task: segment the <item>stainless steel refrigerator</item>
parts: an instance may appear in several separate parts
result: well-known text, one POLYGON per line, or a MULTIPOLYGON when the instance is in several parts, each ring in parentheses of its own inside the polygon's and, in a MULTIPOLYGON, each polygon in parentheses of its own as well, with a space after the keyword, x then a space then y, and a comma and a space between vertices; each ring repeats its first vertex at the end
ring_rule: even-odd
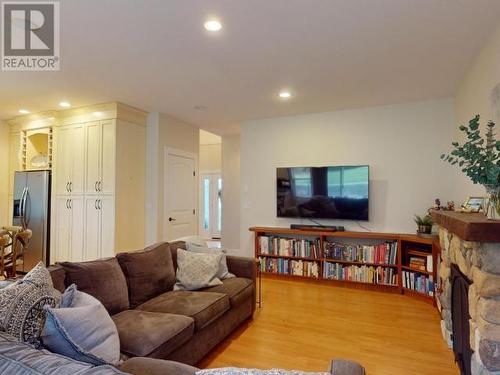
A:
POLYGON ((39 261, 43 261, 47 265, 50 260, 49 256, 50 226, 50 171, 28 171, 24 172, 15 172, 14 187, 13 225, 20 226, 32 230, 32 237, 28 248, 23 255, 23 263, 22 272, 29 272, 39 261))

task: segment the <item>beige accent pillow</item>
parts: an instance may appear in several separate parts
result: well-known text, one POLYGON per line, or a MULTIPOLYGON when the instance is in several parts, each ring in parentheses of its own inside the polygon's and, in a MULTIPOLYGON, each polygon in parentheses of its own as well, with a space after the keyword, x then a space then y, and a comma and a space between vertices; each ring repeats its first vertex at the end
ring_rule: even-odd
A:
POLYGON ((174 290, 195 290, 212 286, 221 285, 222 281, 217 276, 221 260, 222 254, 211 254, 191 252, 181 249, 177 249, 177 262, 176 283, 174 286, 174 290))

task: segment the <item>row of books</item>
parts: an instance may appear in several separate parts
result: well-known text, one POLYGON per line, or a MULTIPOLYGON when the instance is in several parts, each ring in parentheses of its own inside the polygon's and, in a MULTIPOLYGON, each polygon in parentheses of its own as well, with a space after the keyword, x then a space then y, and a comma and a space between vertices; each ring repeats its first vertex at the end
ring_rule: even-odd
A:
POLYGON ((319 277, 319 266, 318 262, 314 262, 299 260, 295 260, 279 258, 273 258, 259 257, 260 263, 260 270, 263 272, 267 272, 300 276, 314 277, 317 278, 319 277))
POLYGON ((434 295, 434 286, 433 277, 428 275, 423 274, 416 272, 406 271, 402 271, 402 277, 403 287, 414 290, 418 292, 432 296, 434 295))
POLYGON ((397 285, 397 273, 395 269, 390 267, 374 266, 370 266, 362 265, 364 266, 351 265, 347 266, 342 264, 325 262, 323 266, 323 277, 328 279, 353 281, 360 282, 378 284, 397 285))
POLYGON ((397 241, 374 245, 360 245, 346 244, 331 242, 324 242, 324 257, 337 260, 368 263, 383 264, 396 264, 397 258, 397 241))
POLYGON ((311 258, 320 258, 320 239, 315 239, 311 240, 309 239, 287 238, 271 236, 259 236, 259 253, 261 254, 298 257, 311 258))
POLYGON ((433 272, 433 261, 432 254, 430 254, 425 257, 419 256, 411 256, 409 259, 409 267, 413 268, 413 269, 422 271, 433 272))

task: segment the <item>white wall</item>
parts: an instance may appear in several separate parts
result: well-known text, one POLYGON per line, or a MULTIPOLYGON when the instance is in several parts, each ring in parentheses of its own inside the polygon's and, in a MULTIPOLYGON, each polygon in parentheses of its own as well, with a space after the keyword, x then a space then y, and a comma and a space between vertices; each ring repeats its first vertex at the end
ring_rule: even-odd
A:
POLYGON ((240 135, 232 135, 222 137, 222 177, 223 181, 222 196, 222 224, 221 233, 222 245, 232 254, 240 254, 240 208, 241 204, 240 185, 240 135))
POLYGON ((0 226, 9 224, 9 220, 8 207, 9 207, 8 200, 9 186, 8 188, 9 176, 9 129, 6 123, 0 121, 0 226))
MULTIPOLYGON (((281 219, 276 218, 276 168, 287 166, 311 166, 368 164, 370 168, 370 221, 361 224, 374 231, 393 232, 414 232, 413 214, 424 214, 438 196, 443 201, 451 200, 460 201, 463 196, 455 196, 452 187, 459 171, 440 160, 440 155, 444 150, 454 131, 453 100, 446 99, 427 102, 349 110, 245 122, 241 127, 241 254, 253 255, 253 235, 247 229, 254 225, 277 226, 288 226, 301 220, 281 219)), ((325 220, 321 223, 344 225, 349 230, 364 230, 354 222, 325 220)), ((303 224, 311 224, 304 219, 303 224)))
POLYGON ((147 179, 146 190, 148 193, 146 200, 146 223, 149 227, 146 231, 146 243, 149 244, 163 240, 163 230, 164 222, 163 218, 164 206, 164 152, 167 147, 192 153, 198 156, 199 146, 199 129, 193 125, 169 115, 161 113, 150 113, 148 117, 147 126, 147 147, 146 151, 147 169, 146 175, 147 179))
POLYGON ((146 245, 153 244, 159 240, 158 222, 160 213, 158 205, 160 166, 159 117, 160 117, 158 112, 148 114, 146 125, 146 167, 146 191, 145 214, 145 241, 146 245))
POLYGON ((199 147, 199 167, 200 173, 207 172, 220 172, 222 168, 222 144, 209 144, 205 145, 201 144, 199 147))
MULTIPOLYGON (((500 95, 500 24, 485 44, 471 66, 467 71, 457 90, 455 98, 455 112, 456 120, 455 127, 457 134, 456 139, 464 139, 458 136, 458 125, 466 125, 476 114, 480 114, 482 126, 489 120, 495 121, 497 125, 497 138, 500 137, 500 103, 497 101, 495 105, 492 101, 492 90, 496 87, 497 95, 500 95)), ((477 194, 481 195, 485 194, 484 187, 477 185, 473 185, 466 176, 461 176, 457 186, 457 190, 461 191, 464 196, 477 194)))

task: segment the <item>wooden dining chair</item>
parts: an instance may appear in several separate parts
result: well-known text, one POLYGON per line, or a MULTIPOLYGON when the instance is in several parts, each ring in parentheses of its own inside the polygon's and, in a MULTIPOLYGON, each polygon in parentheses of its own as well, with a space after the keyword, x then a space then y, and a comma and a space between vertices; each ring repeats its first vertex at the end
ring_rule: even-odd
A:
POLYGON ((4 230, 1 230, 0 233, 0 276, 5 276, 5 258, 6 248, 11 245, 10 244, 11 240, 10 236, 8 232, 4 230))
POLYGON ((4 227, 3 230, 7 232, 8 243, 3 248, 0 257, 0 269, 1 275, 8 277, 15 277, 17 269, 18 261, 22 259, 24 254, 28 248, 32 235, 32 231, 29 229, 24 229, 21 227, 4 227))

